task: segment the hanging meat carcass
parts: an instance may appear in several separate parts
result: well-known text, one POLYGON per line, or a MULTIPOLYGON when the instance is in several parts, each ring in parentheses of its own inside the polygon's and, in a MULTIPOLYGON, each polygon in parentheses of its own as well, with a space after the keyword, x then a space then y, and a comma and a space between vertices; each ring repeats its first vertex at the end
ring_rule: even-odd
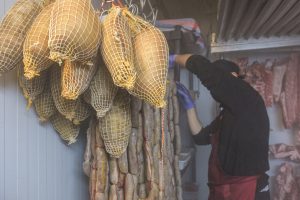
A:
POLYGON ((291 54, 290 59, 288 63, 286 74, 285 73, 285 78, 283 84, 283 91, 280 97, 280 101, 282 109, 284 123, 286 128, 291 128, 296 121, 296 117, 297 113, 296 114, 297 108, 297 96, 298 88, 297 90, 298 84, 298 79, 297 75, 298 65, 299 62, 297 54, 291 54))

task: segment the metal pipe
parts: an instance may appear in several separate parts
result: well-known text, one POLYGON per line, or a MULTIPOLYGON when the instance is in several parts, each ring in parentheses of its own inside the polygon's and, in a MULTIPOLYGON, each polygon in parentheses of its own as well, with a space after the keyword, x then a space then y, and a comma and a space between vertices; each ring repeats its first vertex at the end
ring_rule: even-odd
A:
POLYGON ((300 1, 298 1, 287 14, 282 17, 277 23, 277 25, 272 27, 272 28, 267 31, 265 35, 267 36, 271 36, 272 35, 276 32, 280 31, 280 29, 282 29, 285 24, 290 21, 295 17, 298 15, 300 8, 300 1))
POLYGON ((267 0, 251 0, 250 3, 251 1, 249 8, 246 13, 242 19, 243 24, 242 22, 240 25, 239 30, 235 35, 234 37, 236 40, 242 37, 243 37, 250 27, 252 22, 254 21, 256 16, 258 15, 260 11, 264 6, 265 5, 267 0))
POLYGON ((284 35, 288 33, 294 29, 296 27, 300 25, 300 14, 292 20, 285 24, 282 29, 281 29, 277 32, 275 32, 275 35, 279 36, 284 35))
POLYGON ((265 4, 263 8, 260 12, 258 16, 252 24, 250 28, 246 34, 245 33, 245 38, 248 39, 249 39, 249 37, 253 36, 270 17, 272 14, 278 7, 282 1, 283 0, 268 0, 266 4, 265 4))
MULTIPOLYGON (((174 70, 174 80, 180 82, 180 66, 177 64, 176 63, 174 70)), ((175 48, 174 53, 176 54, 180 54, 180 42, 181 38, 177 38, 179 39, 175 39, 175 48)), ((177 32, 177 35, 179 31, 181 34, 181 26, 177 26, 179 25, 175 26, 175 32, 177 32)))
POLYGON ((295 28, 288 33, 290 35, 300 34, 300 23, 298 26, 294 27, 295 28))
POLYGON ((287 13, 288 13, 291 8, 296 4, 298 0, 283 0, 282 4, 280 6, 272 15, 267 22, 265 22, 263 26, 262 26, 260 30, 259 29, 255 35, 255 38, 258 38, 262 36, 271 28, 278 23, 279 20, 287 13))
POLYGON ((220 0, 220 15, 218 17, 218 27, 219 27, 217 32, 218 36, 218 39, 222 40, 224 37, 226 29, 228 23, 227 23, 230 17, 230 10, 231 6, 234 1, 235 0, 220 0))
POLYGON ((235 2, 233 10, 231 11, 233 14, 231 16, 225 36, 225 40, 231 39, 235 33, 239 24, 246 9, 248 5, 248 0, 237 0, 239 1, 235 2))

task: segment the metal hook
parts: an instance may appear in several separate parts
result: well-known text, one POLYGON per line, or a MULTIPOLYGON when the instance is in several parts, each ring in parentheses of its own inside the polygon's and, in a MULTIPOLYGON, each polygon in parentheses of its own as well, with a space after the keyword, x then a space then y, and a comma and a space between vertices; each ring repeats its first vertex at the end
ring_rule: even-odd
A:
POLYGON ((154 8, 153 7, 150 0, 141 0, 137 1, 129 0, 124 0, 125 3, 128 8, 128 10, 132 13, 136 15, 139 15, 147 21, 148 21, 153 24, 154 24, 157 18, 158 14, 158 9, 154 8), (145 13, 145 10, 146 6, 149 7, 150 13, 148 14, 145 13))
POLYGON ((140 0, 140 5, 142 10, 144 10, 145 5, 147 0, 140 0))
POLYGON ((108 11, 104 9, 105 4, 109 3, 113 3, 113 0, 103 0, 105 1, 101 1, 100 8, 101 15, 100 15, 101 17, 102 13, 108 11))

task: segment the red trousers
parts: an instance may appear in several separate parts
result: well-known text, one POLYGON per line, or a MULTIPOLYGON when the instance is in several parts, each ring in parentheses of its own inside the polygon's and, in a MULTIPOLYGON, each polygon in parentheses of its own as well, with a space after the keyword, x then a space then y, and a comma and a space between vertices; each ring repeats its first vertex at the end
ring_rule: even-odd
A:
POLYGON ((258 176, 230 176, 225 174, 222 169, 219 163, 218 154, 218 140, 219 134, 213 134, 211 141, 212 146, 212 150, 209 161, 209 172, 208 176, 209 180, 208 186, 210 191, 209 196, 209 200, 254 200, 256 191, 257 180, 258 176))
POLYGON ((219 185, 209 185, 210 192, 209 195, 209 200, 253 200, 255 199, 256 187, 256 177, 255 179, 244 182, 240 182, 227 184, 219 185))

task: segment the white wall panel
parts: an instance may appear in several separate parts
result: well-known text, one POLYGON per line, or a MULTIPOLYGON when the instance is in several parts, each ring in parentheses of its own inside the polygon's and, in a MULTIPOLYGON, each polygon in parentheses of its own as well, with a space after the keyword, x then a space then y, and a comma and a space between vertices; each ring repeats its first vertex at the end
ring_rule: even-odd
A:
MULTIPOLYGON (((30 110, 26 110, 26 102, 17 84, 16 69, 0 77, 0 200, 88 200, 88 180, 82 172, 83 153, 85 144, 85 138, 82 133, 78 142, 71 146, 66 146, 49 124, 40 124, 32 107, 30 110)), ((0 20, 13 4, 15 0, 0 0, 0 20)))
MULTIPOLYGON (((5 143, 4 130, 5 126, 4 125, 4 116, 3 111, 5 106, 4 101, 4 77, 0 77, 0 86, 1 84, 0 91, 0 132, 0 198, 1 200, 4 199, 5 192, 4 187, 5 180, 4 179, 4 172, 5 174, 4 167, 4 149, 5 143)), ((0 15, 1 19, 4 14, 5 10, 5 4, 4 0, 1 0, 0 5, 0 15)))
POLYGON ((40 124, 33 109, 26 110, 26 102, 17 86, 16 71, 8 72, 4 77, 0 77, 0 200, 88 200, 88 181, 82 171, 82 164, 85 139, 83 134, 79 139, 79 142, 71 146, 66 146, 49 124, 44 125, 40 124))

